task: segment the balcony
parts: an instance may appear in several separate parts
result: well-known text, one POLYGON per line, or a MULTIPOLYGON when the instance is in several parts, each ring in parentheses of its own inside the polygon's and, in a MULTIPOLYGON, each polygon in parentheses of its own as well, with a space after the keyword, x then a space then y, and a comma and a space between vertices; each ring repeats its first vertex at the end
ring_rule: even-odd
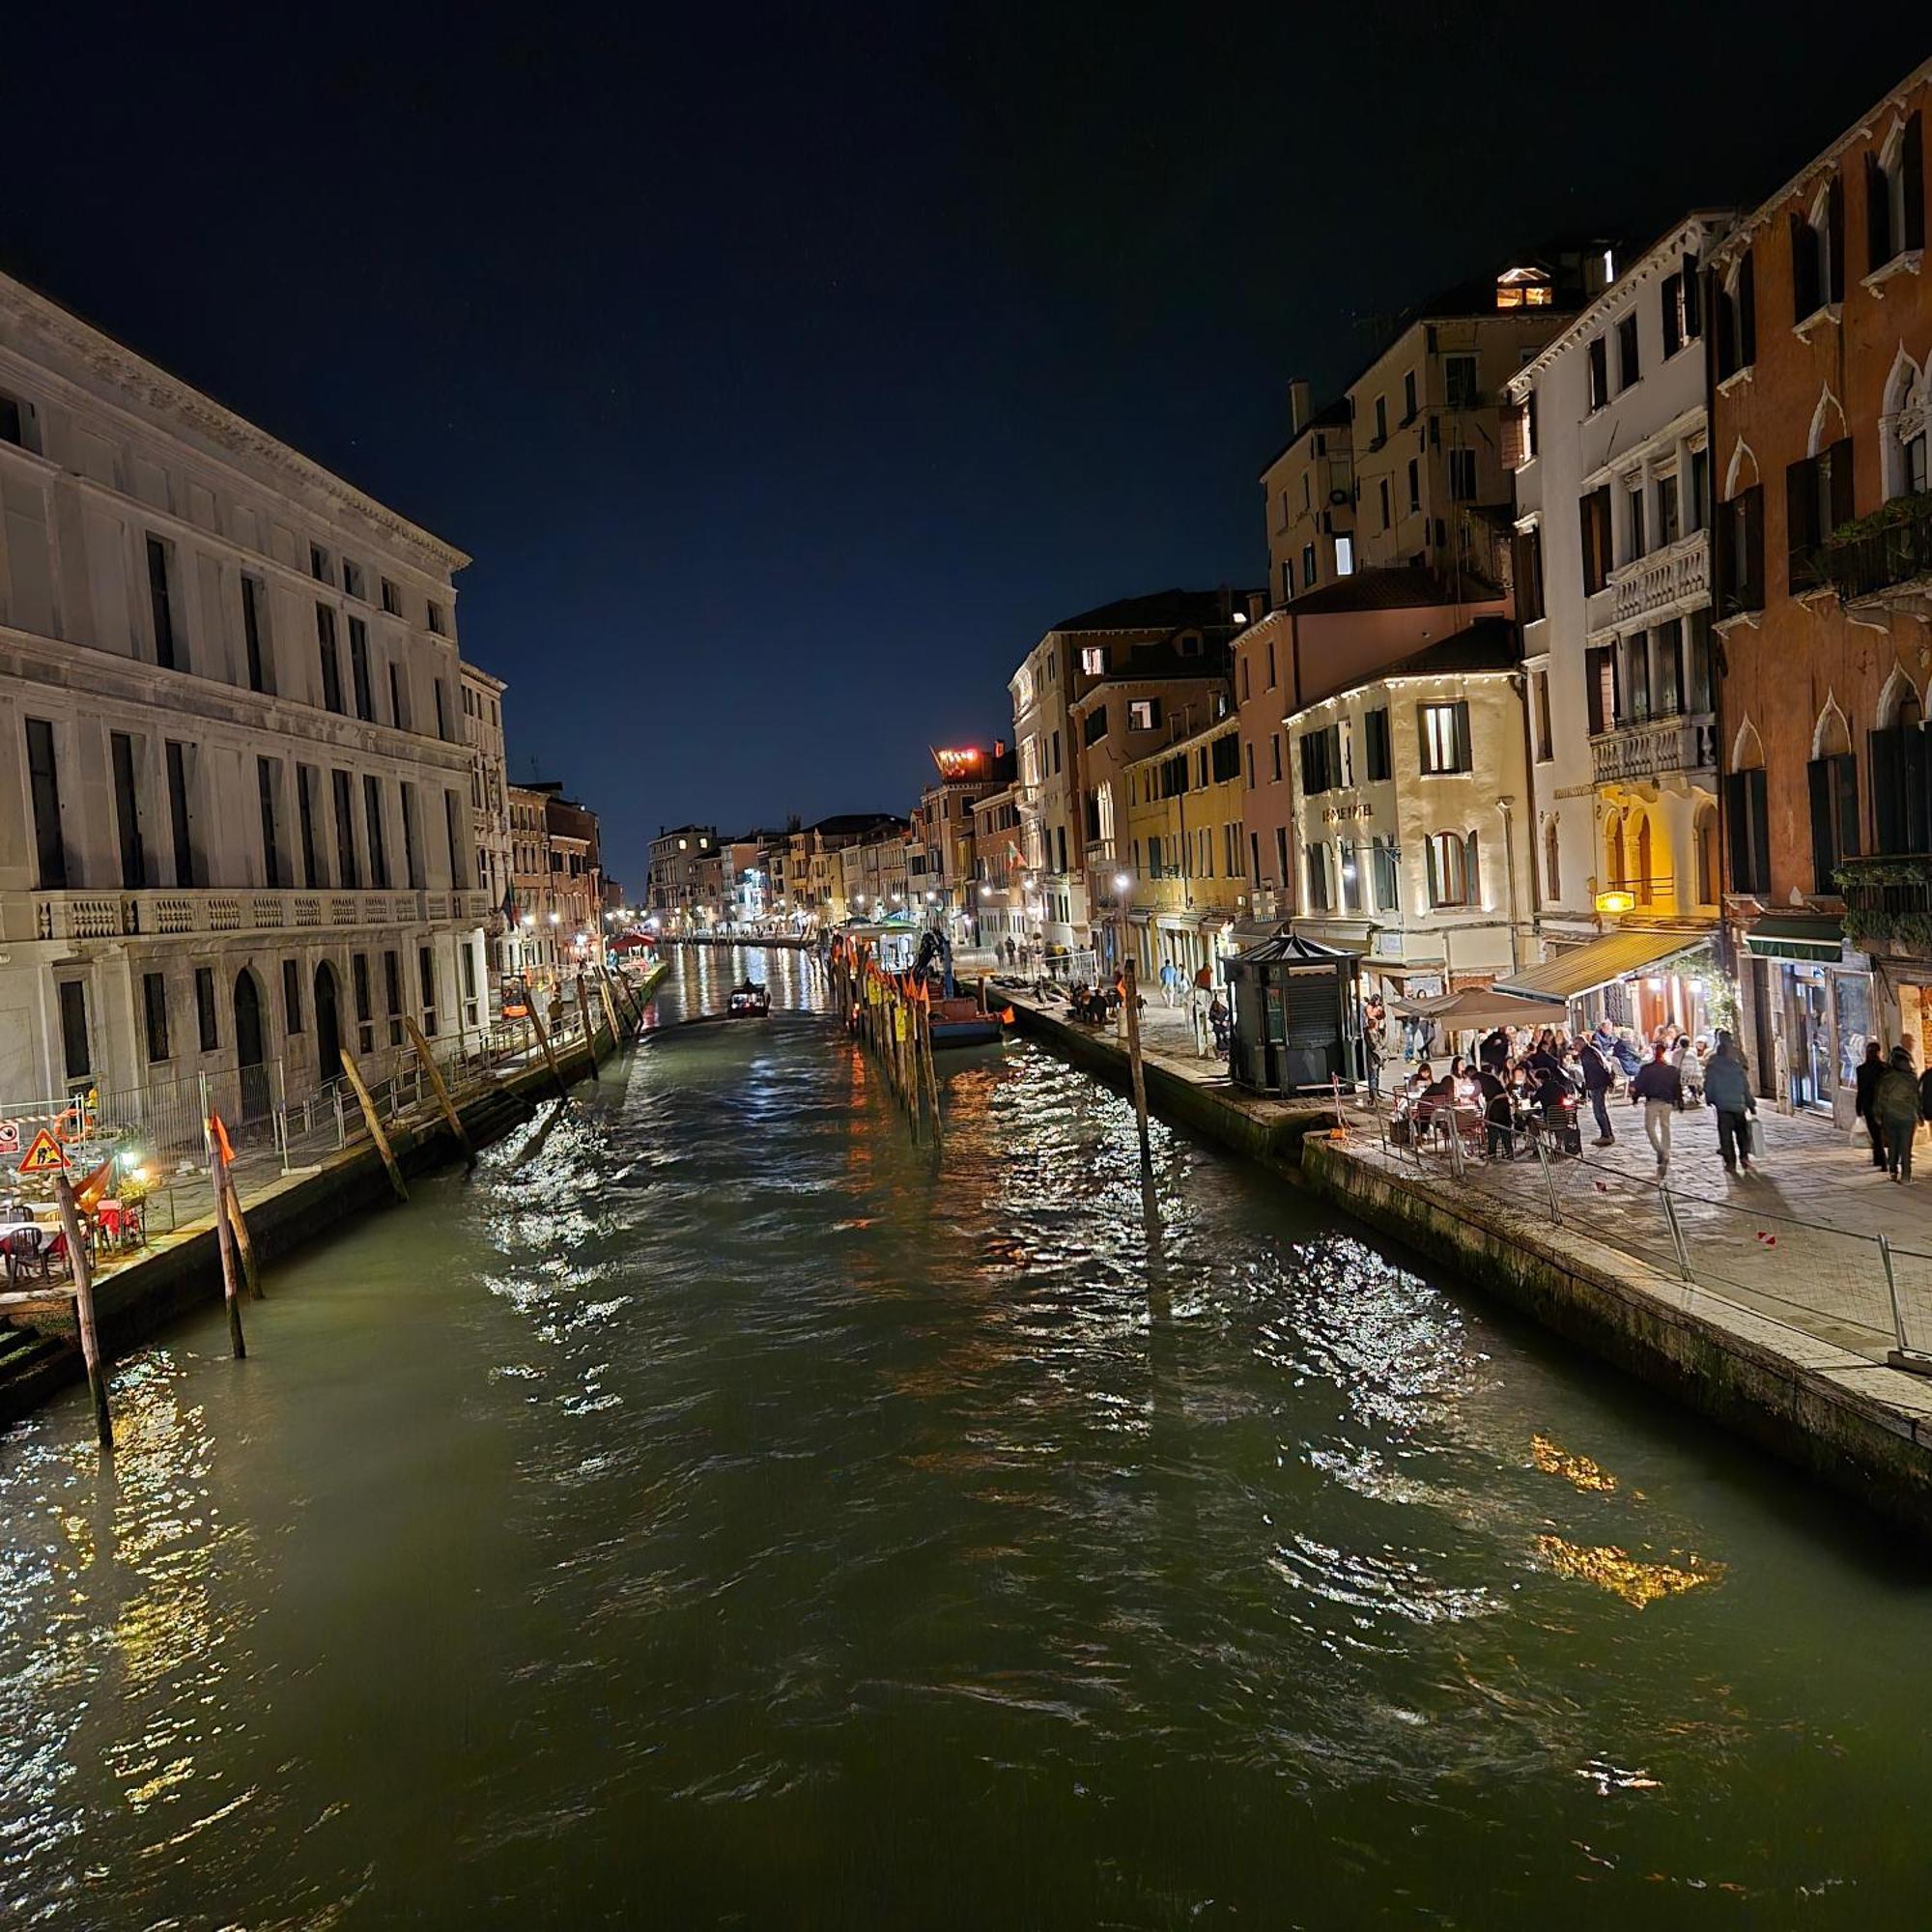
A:
POLYGON ((1710 546, 1707 532, 1700 530, 1610 571, 1608 581, 1612 595, 1611 623, 1619 628, 1636 625, 1652 613, 1708 599, 1710 590, 1710 546))
POLYGON ((8 939, 71 942, 311 930, 318 932, 452 922, 481 925, 490 915, 489 895, 478 891, 334 892, 281 890, 241 891, 145 889, 128 893, 45 892, 10 895, 15 906, 31 903, 31 928, 20 931, 18 911, 11 908, 0 916, 8 939))
POLYGON ((1674 774, 1710 773, 1716 769, 1716 715, 1706 712, 1620 724, 1591 738, 1594 781, 1598 784, 1633 781, 1674 774))
POLYGON ((1918 594, 1932 594, 1932 492, 1897 498, 1873 515, 1837 531, 1815 554, 1816 575, 1846 603, 1877 599, 1917 586, 1918 594))
POLYGON ((1851 945, 1866 951, 1890 948, 1922 955, 1932 949, 1932 855, 1889 855, 1844 861, 1833 874, 1845 903, 1844 932, 1851 945))

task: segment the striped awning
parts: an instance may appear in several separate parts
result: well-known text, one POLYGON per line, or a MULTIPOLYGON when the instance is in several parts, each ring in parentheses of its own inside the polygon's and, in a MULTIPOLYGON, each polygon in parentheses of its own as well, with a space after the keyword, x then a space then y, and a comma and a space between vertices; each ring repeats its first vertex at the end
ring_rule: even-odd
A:
POLYGON ((1620 979, 1655 970, 1681 954, 1708 943, 1709 934, 1636 928, 1620 928, 1556 953, 1541 963, 1496 980, 1497 990, 1534 997, 1573 1000, 1620 979))

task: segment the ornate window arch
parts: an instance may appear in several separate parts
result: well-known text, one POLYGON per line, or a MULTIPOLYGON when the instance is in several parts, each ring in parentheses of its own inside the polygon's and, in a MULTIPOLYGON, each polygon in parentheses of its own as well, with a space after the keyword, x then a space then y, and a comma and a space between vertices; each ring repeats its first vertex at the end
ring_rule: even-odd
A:
POLYGON ((1718 816, 1715 802, 1706 799, 1697 807, 1692 822, 1692 847, 1694 860, 1696 902, 1700 905, 1717 905, 1720 889, 1718 836, 1718 816))
POLYGON ((1895 663, 1880 695, 1875 715, 1876 727, 1880 729, 1903 729, 1917 727, 1923 723, 1922 702, 1915 683, 1901 664, 1895 663))
POLYGON ((1622 830, 1623 821, 1620 813, 1612 810, 1605 821, 1604 835, 1606 882, 1609 889, 1620 890, 1625 886, 1626 874, 1622 830))
POLYGON ((1639 904, 1647 907, 1652 903, 1654 895, 1653 871, 1653 838, 1650 812, 1641 812, 1637 817, 1634 838, 1634 893, 1639 904))
POLYGON ((1748 443, 1738 438, 1726 469, 1723 497, 1726 501, 1737 496, 1741 491, 1754 486, 1761 480, 1756 458, 1748 443))
POLYGON ((1885 499, 1924 492, 1932 486, 1932 394, 1928 394, 1927 376, 1901 346, 1884 394, 1880 425, 1885 499))
POLYGON ((1827 384, 1822 388, 1819 400, 1812 416, 1807 440, 1807 456, 1813 456, 1848 435, 1843 409, 1827 384))
POLYGON ((1822 757, 1850 754, 1853 748, 1848 720, 1833 696, 1829 695, 1814 727, 1811 755, 1814 760, 1822 757))
POLYGON ((1735 736, 1729 769, 1735 773, 1762 769, 1765 763, 1761 740, 1754 726, 1747 716, 1735 736))

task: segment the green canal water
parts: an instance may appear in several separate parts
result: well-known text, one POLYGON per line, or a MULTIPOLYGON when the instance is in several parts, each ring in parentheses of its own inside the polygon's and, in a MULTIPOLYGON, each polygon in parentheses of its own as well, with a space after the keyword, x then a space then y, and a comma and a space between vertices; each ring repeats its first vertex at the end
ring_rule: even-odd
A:
MULTIPOLYGON (((53 1926, 1816 1926, 1924 1924, 1932 1861, 1929 1571, 1774 1465, 1559 1350, 1248 1168, 1156 1129, 1159 1227, 1147 1224, 1123 1105, 1045 1055, 1019 1045, 953 1060, 943 1158, 919 1148, 830 1025, 800 1014, 666 1032, 517 1173, 514 1142, 274 1271, 237 1365, 216 1318, 180 1327, 118 1372, 123 1448, 104 1473, 75 1401, 0 1441, 0 1921, 53 1926)), ((722 952, 678 959, 663 1017, 716 1008, 740 962, 722 952)), ((818 998, 798 958, 759 960, 786 1007, 818 998)))

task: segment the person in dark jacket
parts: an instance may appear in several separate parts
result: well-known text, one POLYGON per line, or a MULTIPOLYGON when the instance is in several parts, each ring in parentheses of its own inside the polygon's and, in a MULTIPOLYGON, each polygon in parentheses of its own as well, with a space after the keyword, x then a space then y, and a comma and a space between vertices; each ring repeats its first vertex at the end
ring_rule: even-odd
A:
POLYGON ((1595 1035, 1583 1041, 1579 1051, 1580 1070, 1584 1089, 1599 1128, 1596 1146, 1606 1147, 1613 1144, 1614 1138, 1607 1108, 1607 1095, 1614 1079, 1612 1064, 1601 1046, 1595 1035))
POLYGON ((1668 1174, 1672 1116, 1682 1108, 1682 1083, 1676 1068, 1670 1065, 1662 1041, 1654 1047, 1651 1060, 1640 1067, 1631 1086, 1632 1103, 1643 1103, 1645 1132, 1656 1152, 1660 1181, 1668 1174))
POLYGON ((1492 1072, 1506 1065, 1510 1057, 1511 1041, 1507 1028, 1498 1025, 1485 1037, 1480 1045, 1478 1055, 1480 1065, 1492 1072))
POLYGON ((1484 1079, 1493 1083, 1494 1092, 1489 1094, 1485 1106, 1486 1137, 1486 1153, 1489 1158, 1514 1159, 1515 1153, 1514 1097, 1493 1076, 1485 1072, 1484 1079))
MULTIPOLYGON (((1856 1076, 1855 1104, 1857 1117, 1866 1124, 1870 1139, 1872 1166, 1883 1169, 1887 1164, 1882 1126, 1875 1102, 1878 1086, 1887 1069, 1883 1050, 1878 1039, 1870 1039, 1867 1046, 1864 1059, 1858 1068, 1856 1076)), ((1928 1069, 1927 1079, 1932 1079, 1932 1069, 1928 1069)))
POLYGON ((1748 1121, 1755 1112, 1755 1102, 1746 1069, 1728 1034, 1719 1034, 1717 1050, 1705 1065, 1703 1086, 1705 1100, 1716 1112, 1719 1151, 1726 1172, 1735 1173, 1740 1165, 1746 1173, 1752 1172, 1748 1121))
POLYGON ((1893 1181, 1909 1182, 1917 1129, 1921 1117, 1918 1083, 1913 1072, 1909 1052, 1903 1045, 1893 1046, 1889 1066, 1878 1083, 1873 1102, 1884 1131, 1889 1174, 1893 1181))

